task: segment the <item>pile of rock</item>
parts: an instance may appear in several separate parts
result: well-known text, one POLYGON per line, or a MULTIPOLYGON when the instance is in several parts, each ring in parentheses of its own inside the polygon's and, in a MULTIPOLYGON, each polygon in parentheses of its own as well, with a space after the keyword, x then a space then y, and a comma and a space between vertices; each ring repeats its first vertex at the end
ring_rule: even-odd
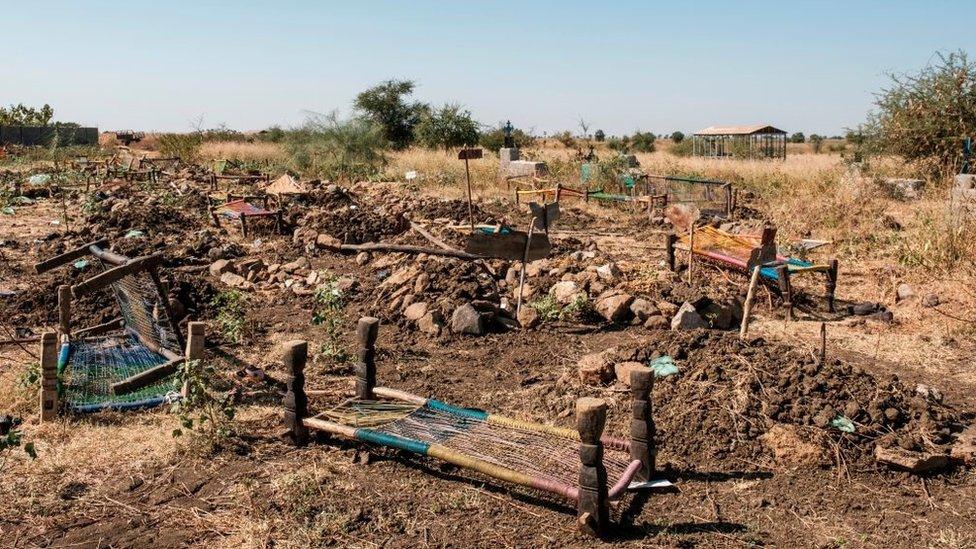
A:
MULTIPOLYGON (((219 278, 220 282, 229 287, 246 290, 277 288, 290 291, 297 295, 312 295, 316 287, 324 281, 322 273, 313 269, 310 261, 306 256, 301 256, 291 262, 266 264, 262 258, 220 259, 211 263, 208 269, 211 275, 219 278)), ((351 291, 358 284, 354 278, 346 276, 336 280, 337 289, 344 292, 351 291)))

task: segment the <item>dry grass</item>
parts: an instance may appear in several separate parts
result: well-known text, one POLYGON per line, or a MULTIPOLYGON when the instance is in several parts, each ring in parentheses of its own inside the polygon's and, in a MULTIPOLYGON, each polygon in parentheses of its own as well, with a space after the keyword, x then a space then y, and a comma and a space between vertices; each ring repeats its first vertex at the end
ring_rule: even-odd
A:
POLYGON ((281 163, 287 159, 283 148, 279 144, 258 141, 252 142, 218 141, 204 142, 200 149, 199 153, 202 158, 211 160, 222 159, 229 159, 258 162, 281 163))

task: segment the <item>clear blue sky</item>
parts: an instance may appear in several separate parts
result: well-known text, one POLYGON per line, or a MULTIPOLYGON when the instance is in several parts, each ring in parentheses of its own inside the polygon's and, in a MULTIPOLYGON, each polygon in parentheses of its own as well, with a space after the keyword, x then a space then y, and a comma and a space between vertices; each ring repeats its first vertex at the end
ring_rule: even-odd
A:
POLYGON ((340 2, 312 1, 33 1, 1 0, 4 32, 0 33, 0 103, 52 104, 58 119, 97 125, 102 129, 187 130, 201 114, 206 128, 223 123, 241 131, 299 124, 307 112, 349 111, 355 93, 392 76, 417 81, 417 98, 437 104, 456 100, 469 108, 480 122, 493 124, 510 118, 516 126, 542 131, 577 130, 579 118, 607 132, 694 130, 708 125, 770 123, 786 130, 835 134, 862 121, 887 72, 915 70, 930 61, 935 51, 961 49, 976 54, 976 1, 715 1, 521 2, 404 0, 340 2))

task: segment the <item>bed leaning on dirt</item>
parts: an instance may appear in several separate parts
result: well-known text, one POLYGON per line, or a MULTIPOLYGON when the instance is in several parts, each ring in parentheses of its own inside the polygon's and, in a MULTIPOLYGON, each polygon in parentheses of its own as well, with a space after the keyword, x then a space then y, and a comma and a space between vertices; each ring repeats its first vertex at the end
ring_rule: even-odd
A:
POLYGON ((191 321, 188 325, 188 337, 184 338, 178 327, 157 270, 162 262, 160 254, 131 258, 108 251, 105 238, 64 253, 35 265, 36 272, 40 274, 71 263, 86 262, 91 255, 103 269, 100 273, 73 286, 63 285, 58 288, 58 332, 45 332, 41 338, 41 421, 51 421, 60 412, 86 413, 107 410, 129 410, 153 407, 181 399, 182 393, 175 374, 182 361, 202 359, 204 340, 204 323, 191 321), (72 300, 110 287, 121 316, 112 321, 76 330, 71 314, 72 300))

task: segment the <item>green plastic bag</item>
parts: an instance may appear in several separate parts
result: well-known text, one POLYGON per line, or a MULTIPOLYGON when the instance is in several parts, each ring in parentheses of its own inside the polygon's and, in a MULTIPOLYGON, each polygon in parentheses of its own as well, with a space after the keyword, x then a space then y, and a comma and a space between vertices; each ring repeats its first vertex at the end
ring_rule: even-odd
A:
POLYGON ((669 355, 664 355, 652 361, 649 366, 654 372, 655 378, 661 378, 673 375, 678 374, 679 370, 677 366, 669 355))

